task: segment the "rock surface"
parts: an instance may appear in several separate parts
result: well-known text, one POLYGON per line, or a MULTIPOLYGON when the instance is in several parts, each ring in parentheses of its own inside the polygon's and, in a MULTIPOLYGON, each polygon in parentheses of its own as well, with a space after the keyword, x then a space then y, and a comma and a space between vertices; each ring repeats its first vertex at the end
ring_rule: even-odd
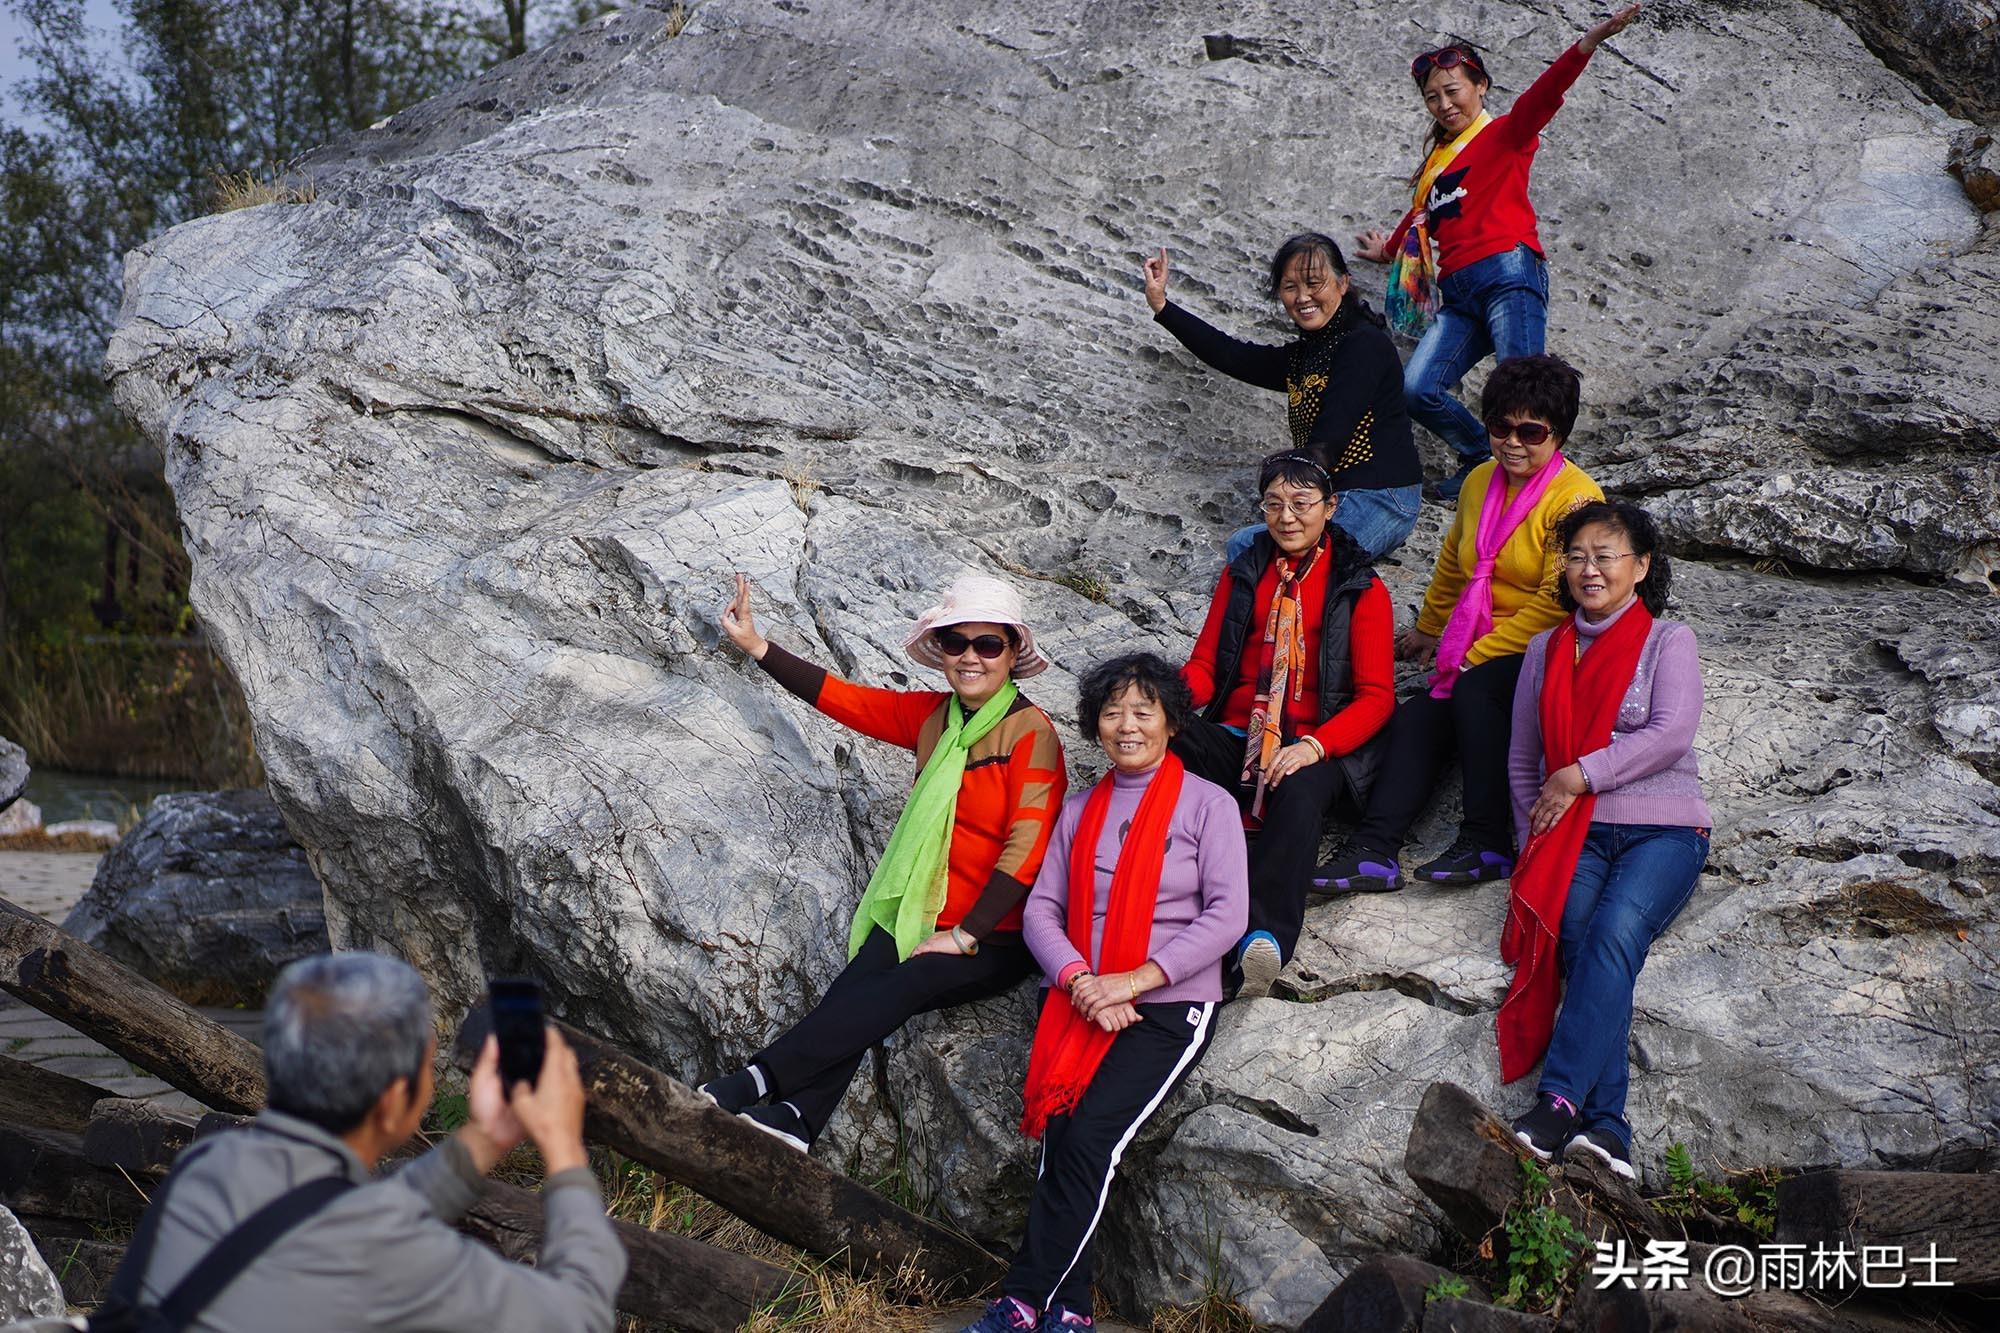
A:
POLYGON ((323 896, 303 849, 294 841, 275 803, 264 790, 247 790, 166 794, 155 799, 140 822, 100 861, 93 884, 63 924, 66 930, 193 1004, 259 1006, 275 975, 287 962, 328 949, 323 896))
MULTIPOLYGON (((828 725, 718 644, 713 619, 734 570, 747 570, 772 637, 859 680, 931 684, 898 650, 904 626, 963 567, 1013 576, 1056 666, 1027 692, 1066 720, 1078 670, 1115 649, 1186 653, 1217 571, 1220 538, 1249 512, 1247 464, 1282 439, 1282 403, 1197 369, 1144 317, 1138 257, 1169 245, 1178 298, 1239 334, 1279 337, 1256 273, 1274 241, 1306 224, 1342 234, 1396 217, 1421 116, 1404 74, 1410 50, 1443 33, 1284 0, 1220 21, 1211 7, 1161 0, 1138 23, 1116 6, 708 1, 673 38, 662 5, 644 3, 321 155, 317 202, 197 220, 136 253, 109 365, 122 400, 166 450, 194 564, 194 601, 249 697, 274 795, 323 880, 335 942, 396 950, 425 968, 449 1013, 496 971, 535 971, 564 1015, 690 1077, 742 1056, 803 1011, 835 972, 847 918, 911 778, 907 757, 828 725)), ((1633 1109, 1645 1169, 1677 1138, 1708 1164, 1999 1166, 2000 618, 1984 578, 1995 562, 1995 229, 1946 169, 1955 123, 1819 9, 1777 1, 1660 9, 1596 57, 1546 137, 1536 188, 1555 274, 1551 342, 1587 373, 1576 457, 1617 489, 1648 497, 1699 559, 1682 563, 1680 606, 1707 655, 1702 759, 1719 821, 1709 875, 1639 983, 1633 1109)), ((1212 1053, 1134 1146, 1108 1214, 1099 1281, 1132 1310, 1229 1285, 1261 1320, 1296 1323, 1367 1253, 1430 1245, 1437 1217, 1399 1168, 1409 1115, 1437 1076, 1511 1110, 1493 1055, 1498 891, 1320 904, 1279 997, 1226 1010, 1212 1053)), ((1033 1168, 1014 1127, 1032 1000, 1026 992, 913 1024, 864 1075, 824 1150, 871 1177, 892 1169, 974 1235, 1011 1244, 1033 1168)), ((1507 97, 1575 34, 1532 6, 1489 4, 1436 20, 1482 39, 1507 97)), ((1418 597, 1447 515, 1431 505, 1389 583, 1401 608, 1418 597)), ((1427 849, 1449 836, 1450 800, 1418 832, 1427 849)), ((1097 768, 1093 746, 1071 742, 1077 779, 1097 768)))
POLYGON ((6 810, 20 795, 25 788, 30 774, 30 768, 25 749, 5 738, 0 736, 0 811, 6 810))
POLYGON ((63 1292, 54 1274, 40 1253, 27 1229, 9 1209, 0 1205, 0 1323, 61 1316, 68 1310, 63 1292))
POLYGON ((18 798, 0 811, 0 838, 36 832, 43 828, 41 807, 30 801, 18 798))

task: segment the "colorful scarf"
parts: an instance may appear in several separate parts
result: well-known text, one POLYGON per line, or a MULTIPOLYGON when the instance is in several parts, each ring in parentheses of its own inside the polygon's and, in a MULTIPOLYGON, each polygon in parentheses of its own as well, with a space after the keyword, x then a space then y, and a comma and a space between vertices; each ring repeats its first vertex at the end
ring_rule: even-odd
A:
MULTIPOLYGON (((1126 972, 1144 964, 1149 954, 1154 915, 1170 825, 1182 788, 1184 765, 1170 750, 1141 798, 1117 858, 1111 880, 1101 945, 1094 969, 1100 974, 1126 972)), ((1024 1092, 1023 1133, 1039 1139, 1050 1117, 1071 1111, 1087 1089, 1116 1035, 1079 1016, 1062 987, 1049 987, 1034 1037, 1024 1092)), ((1067 936, 1080 955, 1089 960, 1092 941, 1096 882, 1096 854, 1113 790, 1113 774, 1107 773, 1089 793, 1069 852, 1067 936)))
POLYGON ((1430 234, 1427 199, 1438 178, 1465 147, 1495 118, 1483 110, 1470 126, 1448 144, 1438 146, 1428 156, 1415 188, 1412 208, 1395 230, 1402 239, 1392 260, 1385 306, 1392 329, 1414 338, 1421 338, 1439 307, 1437 262, 1430 234))
POLYGON ((1283 744, 1283 718, 1288 695, 1293 702, 1301 697, 1305 674, 1304 615, 1299 595, 1300 586, 1327 544, 1324 538, 1295 570, 1282 552, 1275 559, 1277 583, 1265 621, 1259 654, 1254 703, 1246 731, 1246 749, 1241 782, 1256 782, 1250 816, 1260 818, 1265 791, 1265 767, 1283 744))
POLYGON ((1492 580, 1501 549, 1534 509, 1565 464, 1564 456, 1559 449, 1509 502, 1504 495, 1508 474, 1496 461, 1481 506, 1475 540, 1475 565, 1441 636, 1430 691, 1432 698, 1449 699, 1471 646, 1493 630, 1492 580))
MULTIPOLYGON (((1526 1074, 1546 1053, 1557 1011, 1559 931, 1567 896, 1594 811, 1596 795, 1587 791, 1575 800, 1552 829, 1531 836, 1511 875, 1509 908, 1501 940, 1501 961, 1517 969, 1495 1020, 1504 1083, 1526 1074)), ((1634 604, 1579 657, 1574 619, 1566 620, 1547 640, 1539 708, 1545 769, 1550 775, 1608 744, 1620 706, 1631 685, 1654 621, 1644 604, 1634 604)))
POLYGON ((946 899, 949 848, 958 796, 970 748, 1004 719, 1020 691, 1011 679, 967 720, 955 694, 945 702, 945 729, 919 775, 858 906, 850 930, 850 960, 857 954, 872 930, 879 926, 895 938, 899 960, 907 960, 917 945, 933 932, 946 899))

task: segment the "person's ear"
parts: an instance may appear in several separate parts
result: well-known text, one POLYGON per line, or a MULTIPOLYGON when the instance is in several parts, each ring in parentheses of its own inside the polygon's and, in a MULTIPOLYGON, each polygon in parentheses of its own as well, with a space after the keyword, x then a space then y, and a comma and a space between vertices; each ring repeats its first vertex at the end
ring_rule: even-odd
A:
POLYGON ((1651 554, 1637 556, 1634 561, 1635 571, 1635 588, 1649 577, 1651 565, 1651 554))

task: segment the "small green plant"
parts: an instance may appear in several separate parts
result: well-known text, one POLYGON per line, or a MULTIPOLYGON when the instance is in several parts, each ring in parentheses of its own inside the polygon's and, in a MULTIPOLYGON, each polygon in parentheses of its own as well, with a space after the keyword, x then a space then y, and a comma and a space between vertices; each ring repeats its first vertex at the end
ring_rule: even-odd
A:
POLYGON ((1102 577, 1096 574, 1076 571, 1068 571, 1055 576, 1055 582, 1070 589, 1086 599, 1099 604, 1109 604, 1112 592, 1110 584, 1102 577))
POLYGON ((469 1100, 464 1092, 441 1092, 434 1099, 430 1114, 434 1132, 441 1134, 450 1134, 469 1122, 469 1100))
POLYGON ((1670 1192, 1652 1201, 1661 1212, 1684 1220, 1710 1214, 1734 1222, 1766 1240, 1775 1233, 1777 1173, 1768 1171, 1747 1171, 1734 1173, 1735 1183, 1705 1179, 1697 1173, 1690 1150, 1678 1141, 1670 1146, 1664 1157, 1670 1192))
POLYGON ((1427 1287, 1424 1293, 1424 1300, 1426 1305, 1439 1301, 1461 1299, 1468 1297, 1472 1291, 1470 1285, 1463 1277, 1453 1274, 1436 1280, 1427 1287))
POLYGON ((1535 1162, 1521 1161, 1524 1182, 1522 1200, 1509 1210, 1503 1223, 1507 1243, 1502 1288, 1494 1304, 1535 1313, 1556 1309, 1571 1287, 1588 1240, 1582 1231, 1552 1205, 1552 1180, 1535 1162))

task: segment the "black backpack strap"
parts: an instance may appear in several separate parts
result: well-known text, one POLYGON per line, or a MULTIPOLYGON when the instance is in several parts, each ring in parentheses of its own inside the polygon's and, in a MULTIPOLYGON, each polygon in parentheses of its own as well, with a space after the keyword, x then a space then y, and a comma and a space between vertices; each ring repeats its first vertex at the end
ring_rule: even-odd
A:
POLYGON ((136 1229, 133 1240, 115 1272, 101 1303, 108 1306, 121 1303, 128 1307, 137 1305, 145 1272, 151 1259, 167 1197, 174 1183, 182 1177, 184 1167, 192 1164, 205 1150, 204 1145, 196 1145, 183 1153, 173 1170, 154 1191, 136 1229))
POLYGON ((269 1247, 353 1185, 342 1175, 317 1178, 298 1186, 257 1210, 222 1238, 160 1303, 161 1328, 182 1330, 269 1247))

